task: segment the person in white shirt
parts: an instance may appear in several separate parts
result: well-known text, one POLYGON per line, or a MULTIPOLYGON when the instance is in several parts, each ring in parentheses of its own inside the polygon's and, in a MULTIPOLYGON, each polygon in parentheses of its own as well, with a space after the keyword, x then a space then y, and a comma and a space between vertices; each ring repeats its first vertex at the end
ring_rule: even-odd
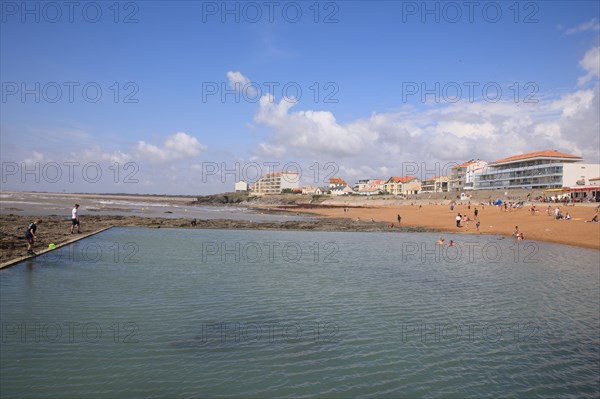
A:
POLYGON ((75 206, 72 210, 72 217, 71 219, 72 223, 71 230, 71 234, 75 233, 74 232, 74 227, 77 226, 77 232, 79 235, 80 231, 80 224, 77 211, 79 207, 79 204, 75 204, 75 206))

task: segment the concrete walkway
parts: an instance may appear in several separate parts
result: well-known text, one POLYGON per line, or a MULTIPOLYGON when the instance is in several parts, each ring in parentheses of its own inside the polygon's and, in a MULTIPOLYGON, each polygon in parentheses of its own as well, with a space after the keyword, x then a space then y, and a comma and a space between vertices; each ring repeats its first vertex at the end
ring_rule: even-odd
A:
POLYGON ((51 249, 47 248, 42 250, 37 251, 35 255, 27 255, 10 260, 0 264, 0 270, 4 269, 17 264, 21 262, 44 254, 51 251, 56 250, 62 247, 73 243, 83 239, 97 234, 107 230, 114 226, 109 226, 93 232, 79 234, 72 238, 62 243, 56 245, 55 249, 51 249))

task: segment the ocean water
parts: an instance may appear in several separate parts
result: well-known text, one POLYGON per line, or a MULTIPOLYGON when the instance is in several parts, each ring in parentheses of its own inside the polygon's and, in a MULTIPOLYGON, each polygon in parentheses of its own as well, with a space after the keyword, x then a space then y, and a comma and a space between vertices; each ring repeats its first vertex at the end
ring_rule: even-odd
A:
POLYGON ((98 216, 133 216, 171 218, 224 219, 230 219, 260 222, 269 222, 312 219, 311 217, 289 214, 275 214, 265 213, 242 206, 204 205, 190 205, 183 202, 166 202, 138 199, 116 199, 86 198, 78 197, 75 193, 71 196, 55 196, 36 193, 9 192, 0 194, 0 211, 5 214, 14 213, 12 214, 35 216, 64 215, 65 219, 71 219, 71 210, 75 202, 80 203, 79 216, 84 218, 89 215, 98 216))
POLYGON ((202 230, 116 228, 0 272, 0 322, 2 326, 0 353, 0 396, 54 398, 173 397, 455 397, 468 398, 525 397, 553 398, 558 397, 597 398, 600 394, 600 292, 599 251, 488 236, 446 235, 446 241, 457 240, 458 247, 437 247, 438 235, 431 234, 202 230))

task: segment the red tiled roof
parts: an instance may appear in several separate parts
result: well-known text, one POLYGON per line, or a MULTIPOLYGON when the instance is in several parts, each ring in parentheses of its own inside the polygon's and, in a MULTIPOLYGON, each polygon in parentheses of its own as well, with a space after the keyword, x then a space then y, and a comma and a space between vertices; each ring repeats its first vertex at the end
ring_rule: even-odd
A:
POLYGON ((511 162, 530 159, 543 157, 544 158, 559 158, 578 159, 582 159, 582 157, 577 156, 552 150, 545 150, 523 154, 513 156, 498 160, 490 163, 491 164, 495 164, 511 162))
POLYGON ((473 161, 468 161, 466 162, 465 162, 459 165, 455 166, 455 168, 464 167, 468 166, 477 162, 473 161))
POLYGON ((481 161, 482 160, 476 159, 478 160, 471 160, 458 165, 452 167, 452 169, 458 169, 456 168, 466 167, 470 165, 474 164, 481 161))
POLYGON ((329 179, 329 183, 332 184, 346 185, 348 183, 342 179, 338 177, 334 177, 329 179))
POLYGON ((407 183, 417 178, 414 176, 403 176, 405 177, 392 176, 391 178, 386 181, 390 181, 391 180, 397 183, 407 183))

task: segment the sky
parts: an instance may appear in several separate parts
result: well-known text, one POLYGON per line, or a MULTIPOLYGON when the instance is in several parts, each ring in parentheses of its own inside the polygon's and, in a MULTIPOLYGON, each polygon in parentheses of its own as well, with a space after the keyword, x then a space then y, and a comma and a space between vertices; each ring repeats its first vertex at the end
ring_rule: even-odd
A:
POLYGON ((412 175, 422 178, 446 174, 451 166, 472 159, 492 161, 516 154, 551 149, 578 155, 591 164, 600 162, 599 82, 600 66, 600 1, 449 2, 375 1, 295 1, 219 2, 208 1, 38 2, 0 1, 0 76, 1 80, 0 137, 3 191, 26 191, 200 195, 231 191, 238 180, 252 181, 263 174, 275 171, 299 172, 299 185, 325 185, 329 177, 340 176, 351 184, 360 179, 412 175))

